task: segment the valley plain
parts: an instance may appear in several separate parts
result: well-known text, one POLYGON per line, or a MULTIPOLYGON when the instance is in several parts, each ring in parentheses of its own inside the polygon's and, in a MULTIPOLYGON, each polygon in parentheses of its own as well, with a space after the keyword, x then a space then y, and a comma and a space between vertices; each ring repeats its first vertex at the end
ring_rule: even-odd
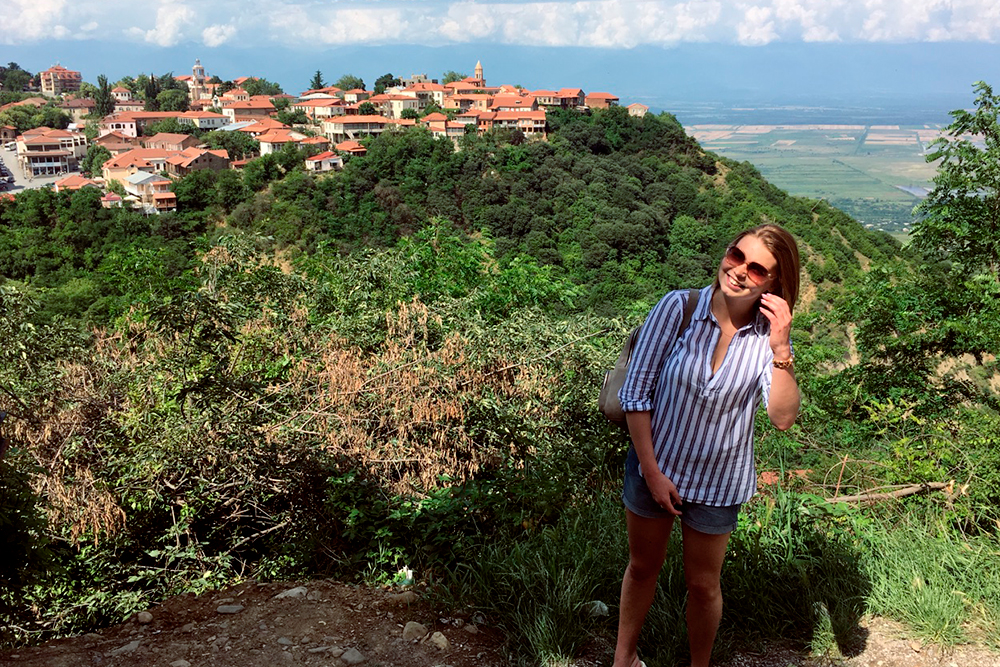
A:
POLYGON ((911 125, 823 124, 690 124, 686 129, 706 149, 735 160, 750 162, 771 182, 794 195, 823 199, 856 218, 866 227, 904 236, 910 231, 913 209, 931 187, 936 165, 925 160, 930 144, 944 133, 940 124, 911 125))

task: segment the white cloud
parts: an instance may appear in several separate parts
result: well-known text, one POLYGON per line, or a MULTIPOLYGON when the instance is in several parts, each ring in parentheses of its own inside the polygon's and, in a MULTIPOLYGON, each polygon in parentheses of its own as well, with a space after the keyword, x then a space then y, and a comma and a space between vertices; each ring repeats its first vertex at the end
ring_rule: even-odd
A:
POLYGON ((186 37, 186 28, 190 27, 196 17, 195 11, 185 4, 178 2, 172 2, 168 1, 162 2, 156 13, 156 25, 143 33, 145 41, 165 47, 174 46, 186 37))
POLYGON ((836 30, 826 26, 811 26, 804 31, 801 39, 805 42, 835 42, 841 39, 838 32, 836 30))
POLYGON ((489 8, 474 2, 457 2, 450 5, 438 28, 438 32, 444 39, 455 42, 482 40, 495 32, 497 24, 495 13, 489 8))
POLYGON ((231 40, 237 31, 235 26, 228 24, 212 25, 204 29, 201 34, 203 43, 209 47, 217 47, 231 40))
POLYGON ((763 45, 775 40, 778 36, 773 18, 773 10, 768 7, 753 6, 746 9, 744 19, 737 27, 737 41, 744 45, 763 45))
POLYGON ((262 9, 266 31, 272 40, 294 46, 306 46, 316 44, 330 45, 391 42, 412 43, 422 43, 420 31, 414 30, 411 21, 420 18, 411 10, 376 6, 354 7, 318 6, 310 4, 306 6, 280 5, 262 9))
POLYGON ((54 22, 63 21, 66 4, 66 0, 14 0, 11 7, 8 3, 0 14, 0 43, 7 44, 16 44, 35 41, 49 37, 51 28, 54 22))
POLYGON ((125 33, 129 38, 168 47, 186 40, 199 40, 209 47, 230 43, 237 37, 249 43, 296 46, 400 43, 434 45, 487 42, 528 45, 628 48, 645 44, 670 45, 686 42, 710 42, 760 45, 775 41, 844 42, 1000 41, 1000 3, 996 0, 380 0, 214 0, 197 4, 187 0, 25 0, 7 0, 14 6, 0 15, 0 43, 17 44, 53 38, 53 25, 62 37, 92 37, 98 21, 104 34, 125 33))

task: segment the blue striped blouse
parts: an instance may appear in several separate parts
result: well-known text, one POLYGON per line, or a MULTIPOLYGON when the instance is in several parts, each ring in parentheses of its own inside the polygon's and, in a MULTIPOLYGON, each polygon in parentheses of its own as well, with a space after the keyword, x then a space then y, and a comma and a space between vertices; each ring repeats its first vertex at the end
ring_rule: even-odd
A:
POLYGON ((670 291, 651 311, 642 328, 619 396, 624 411, 651 411, 654 453, 662 471, 674 482, 682 499, 714 506, 726 506, 748 501, 757 490, 753 451, 754 417, 761 398, 766 407, 772 375, 773 354, 769 345, 769 321, 761 314, 735 333, 719 369, 713 376, 710 362, 722 332, 711 310, 713 286, 701 289, 699 301, 681 338, 673 345, 689 290, 670 291))

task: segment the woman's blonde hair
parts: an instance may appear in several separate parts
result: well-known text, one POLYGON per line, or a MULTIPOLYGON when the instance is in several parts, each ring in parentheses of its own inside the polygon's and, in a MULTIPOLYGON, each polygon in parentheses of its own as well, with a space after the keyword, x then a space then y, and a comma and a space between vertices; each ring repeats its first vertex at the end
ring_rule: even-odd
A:
POLYGON ((799 295, 800 262, 797 243, 790 233, 778 225, 770 224, 765 224, 741 232, 730 244, 735 245, 746 236, 753 236, 760 240, 777 261, 777 287, 771 291, 786 300, 792 311, 799 295))

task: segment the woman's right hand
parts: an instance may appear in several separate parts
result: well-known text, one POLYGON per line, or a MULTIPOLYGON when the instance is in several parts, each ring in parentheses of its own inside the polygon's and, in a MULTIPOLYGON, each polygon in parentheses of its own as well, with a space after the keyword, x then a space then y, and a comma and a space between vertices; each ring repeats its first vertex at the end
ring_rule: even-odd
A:
POLYGON ((634 445, 637 457, 640 463, 641 472, 654 499, 660 506, 675 516, 680 516, 682 501, 675 485, 662 471, 657 464, 653 451, 651 423, 651 413, 647 411, 626 413, 628 429, 634 445))
POLYGON ((652 474, 648 475, 643 472, 647 485, 655 501, 663 508, 675 516, 681 516, 682 500, 673 482, 657 468, 652 474))

